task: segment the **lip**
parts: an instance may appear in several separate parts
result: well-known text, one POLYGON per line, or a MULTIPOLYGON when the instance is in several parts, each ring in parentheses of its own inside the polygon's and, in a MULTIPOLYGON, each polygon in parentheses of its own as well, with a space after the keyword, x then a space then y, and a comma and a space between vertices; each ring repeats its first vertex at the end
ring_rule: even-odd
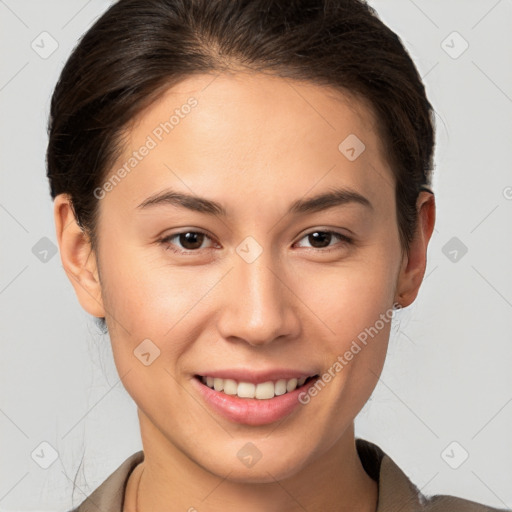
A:
POLYGON ((202 376, 209 376, 215 378, 231 379, 240 382, 247 382, 256 384, 283 379, 288 380, 294 378, 306 378, 319 374, 314 369, 309 372, 302 370, 298 370, 278 368, 264 371, 256 371, 250 368, 237 368, 235 369, 213 370, 206 370, 203 372, 198 372, 197 375, 202 376))
MULTIPOLYGON (((216 391, 201 382, 200 378, 196 375, 192 379, 192 384, 209 408, 215 413, 219 414, 230 421, 237 423, 254 426, 266 425, 279 420, 292 413, 301 403, 298 399, 300 394, 307 391, 309 387, 315 384, 319 377, 310 380, 300 387, 291 392, 269 399, 241 398, 235 395, 229 395, 220 391, 216 391)), ((211 372, 208 372, 208 376, 213 376, 211 372)), ((247 382, 245 375, 243 381, 247 382)), ((272 379, 266 378, 267 381, 272 379)))

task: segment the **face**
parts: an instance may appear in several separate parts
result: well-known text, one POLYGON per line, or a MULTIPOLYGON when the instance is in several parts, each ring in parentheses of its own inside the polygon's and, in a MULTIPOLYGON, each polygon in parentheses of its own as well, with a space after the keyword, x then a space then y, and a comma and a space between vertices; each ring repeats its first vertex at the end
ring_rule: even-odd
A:
MULTIPOLYGON (((335 445, 373 392, 384 362, 390 330, 391 309, 395 300, 402 259, 395 206, 394 183, 370 109, 351 97, 325 87, 256 74, 191 77, 168 90, 157 102, 140 114, 125 134, 125 151, 110 171, 110 182, 99 192, 98 254, 102 305, 109 329, 116 366, 126 388, 138 406, 143 431, 181 450, 189 459, 214 473, 245 481, 269 481, 268 473, 282 479, 307 466, 335 445), (202 384, 197 376, 229 377, 250 394, 251 384, 317 375, 319 379, 306 381, 298 391, 260 400, 235 397, 202 384), (262 462, 250 468, 241 463, 240 449, 255 450, 262 454, 262 462), (330 198, 311 202, 312 198, 331 193, 330 198)), ((279 386, 260 386, 260 392, 278 390, 279 386)))

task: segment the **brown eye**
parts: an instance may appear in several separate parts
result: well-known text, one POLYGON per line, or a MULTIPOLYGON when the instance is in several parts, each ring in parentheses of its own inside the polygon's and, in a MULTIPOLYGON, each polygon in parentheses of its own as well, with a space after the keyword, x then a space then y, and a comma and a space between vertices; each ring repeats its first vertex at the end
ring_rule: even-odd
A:
MULTIPOLYGON (((353 242, 349 237, 333 231, 327 231, 318 230, 309 233, 304 236, 303 239, 307 239, 309 243, 311 248, 317 249, 321 249, 330 247, 334 246, 335 249, 337 244, 331 244, 332 241, 337 239, 341 241, 340 246, 341 247, 345 246, 353 242)), ((326 252, 332 249, 328 249, 326 252)))
POLYGON ((332 238, 332 233, 324 232, 315 232, 308 235, 308 240, 312 245, 312 246, 316 248, 321 247, 325 247, 329 245, 332 238))
POLYGON ((177 253, 185 253, 188 251, 193 251, 197 252, 197 250, 202 248, 203 243, 205 239, 212 240, 209 236, 202 232, 190 231, 186 231, 184 232, 176 233, 163 238, 160 242, 169 249, 177 253))
POLYGON ((183 248, 188 250, 192 250, 200 248, 204 239, 205 235, 201 233, 193 232, 185 232, 187 233, 182 233, 178 235, 180 244, 182 244, 183 248))

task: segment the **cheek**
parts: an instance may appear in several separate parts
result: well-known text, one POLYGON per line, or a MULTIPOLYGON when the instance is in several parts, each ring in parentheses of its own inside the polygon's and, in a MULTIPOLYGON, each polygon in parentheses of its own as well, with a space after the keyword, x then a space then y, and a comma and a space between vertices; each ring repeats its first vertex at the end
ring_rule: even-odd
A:
POLYGON ((190 309, 192 299, 197 298, 204 292, 201 283, 201 270, 197 267, 173 267, 167 263, 164 250, 151 248, 143 249, 118 244, 109 248, 105 247, 105 265, 106 271, 103 281, 110 314, 123 319, 125 327, 130 331, 146 328, 156 335, 155 328, 162 324, 170 328, 175 320, 186 312, 187 305, 190 309), (156 319, 161 320, 155 324, 156 319))
POLYGON ((208 301, 206 295, 219 279, 218 273, 199 266, 172 267, 158 251, 147 251, 125 247, 118 243, 104 248, 105 258, 103 258, 102 291, 115 360, 120 373, 130 368, 134 361, 134 352, 143 341, 149 338, 160 350, 159 358, 155 360, 155 365, 165 364, 173 366, 173 362, 190 344, 193 339, 199 335, 208 301))
POLYGON ((325 368, 334 374, 332 390, 341 406, 358 410, 365 402, 378 381, 386 356, 393 315, 393 304, 395 284, 397 276, 399 252, 394 247, 375 246, 365 253, 364 259, 316 275, 314 280, 305 279, 309 289, 309 298, 311 306, 329 328, 322 328, 323 336, 325 368))
POLYGON ((328 294, 322 298, 324 321, 333 332, 325 330, 328 334, 324 338, 325 381, 329 380, 333 400, 339 405, 334 408, 332 414, 341 422, 343 418, 355 416, 371 394, 377 383, 385 361, 393 315, 393 280, 389 275, 389 267, 382 263, 370 267, 352 268, 350 272, 332 279, 328 294))
POLYGON ((373 255, 368 255, 358 261, 351 261, 338 266, 319 268, 312 274, 305 271, 300 272, 300 297, 307 297, 307 304, 330 329, 325 329, 326 336, 345 340, 357 336, 359 331, 374 324, 381 314, 387 312, 393 305, 394 293, 397 276, 397 261, 389 257, 382 257, 375 251, 373 255))
POLYGON ((179 403, 180 389, 172 378, 177 372, 176 363, 191 344, 192 337, 198 335, 189 322, 198 320, 193 306, 205 292, 198 279, 194 279, 191 272, 172 271, 163 258, 148 258, 141 249, 133 250, 120 244, 112 244, 110 248, 105 247, 104 270, 102 281, 107 320, 115 365, 125 388, 140 408, 150 410, 162 400, 170 404, 179 403))

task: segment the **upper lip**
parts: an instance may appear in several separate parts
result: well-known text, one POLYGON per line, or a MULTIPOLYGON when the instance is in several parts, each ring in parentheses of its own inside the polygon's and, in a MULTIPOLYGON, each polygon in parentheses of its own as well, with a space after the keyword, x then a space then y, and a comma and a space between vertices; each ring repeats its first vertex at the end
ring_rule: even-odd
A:
POLYGON ((232 369, 212 370, 206 370, 203 372, 198 372, 197 375, 206 377, 207 376, 215 378, 231 379, 240 382, 247 382, 257 384, 269 381, 276 381, 282 379, 288 380, 294 378, 306 378, 318 374, 314 370, 310 371, 280 368, 258 371, 253 368, 230 368, 232 369))

